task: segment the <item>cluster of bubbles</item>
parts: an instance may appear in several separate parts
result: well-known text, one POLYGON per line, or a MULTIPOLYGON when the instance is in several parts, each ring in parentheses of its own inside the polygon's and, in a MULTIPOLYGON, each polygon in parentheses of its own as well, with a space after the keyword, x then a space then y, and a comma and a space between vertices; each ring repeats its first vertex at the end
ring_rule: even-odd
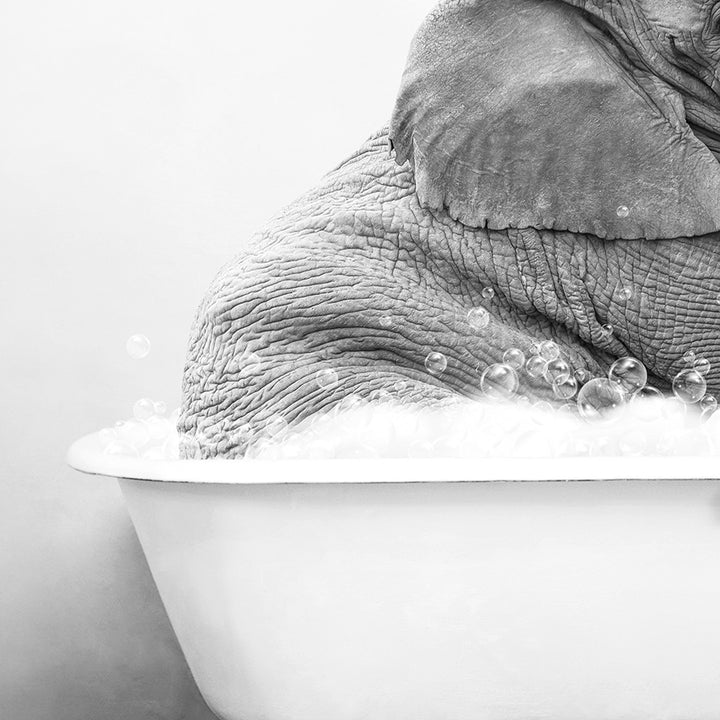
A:
MULTIPOLYGON (((520 385, 520 377, 523 373, 532 381, 544 381, 551 387, 555 400, 571 407, 587 420, 601 419, 610 412, 630 402, 664 397, 659 390, 647 384, 649 373, 641 361, 632 357, 623 357, 613 363, 606 377, 593 377, 584 369, 574 370, 561 353, 559 346, 553 340, 533 344, 528 356, 519 348, 510 348, 504 352, 502 362, 489 365, 481 371, 479 383, 483 397, 496 401, 509 400, 517 396, 520 385)), ((717 400, 707 393, 706 376, 711 368, 708 360, 689 350, 683 357, 686 367, 676 374, 672 384, 674 396, 688 406, 697 404, 705 419, 717 409, 717 400)), ((442 352, 432 351, 425 357, 425 368, 431 375, 438 376, 447 370, 449 360, 442 352)), ((490 320, 485 308, 473 308, 468 314, 468 323, 475 328, 485 328, 490 320)), ((612 326, 603 326, 603 331, 612 335, 612 326)))
MULTIPOLYGON (((407 380, 399 379, 364 396, 348 394, 331 408, 291 427, 286 418, 276 413, 254 422, 185 435, 177 435, 178 408, 169 414, 165 402, 142 397, 133 405, 133 417, 102 430, 98 435, 105 453, 162 460, 207 457, 206 442, 222 454, 222 446, 242 448, 246 458, 409 457, 539 457, 603 455, 689 455, 720 454, 720 415, 716 398, 708 394, 706 377, 711 369, 709 361, 690 350, 683 355, 684 366, 674 377, 669 398, 648 383, 648 371, 639 359, 625 356, 615 361, 604 377, 592 377, 586 369, 573 369, 554 341, 535 342, 527 352, 514 346, 504 351, 501 361, 479 369, 480 400, 460 400, 441 406, 426 407, 409 399, 407 380), (519 394, 523 379, 531 385, 546 383, 556 402, 531 402, 519 394)), ((327 366, 316 371, 312 380, 318 392, 335 391, 343 382, 339 368, 327 366)), ((230 370, 246 373, 258 372, 263 358, 246 349, 231 361, 230 370)), ((448 357, 440 351, 430 351, 423 363, 428 374, 438 377, 448 370, 448 357)), ((150 340, 138 333, 127 339, 126 350, 133 359, 142 359, 150 353, 150 340)), ((475 332, 488 328, 493 318, 485 307, 475 307, 467 313, 467 322, 475 332)), ((383 315, 379 325, 389 329, 394 323, 393 316, 383 315)), ((484 288, 482 298, 489 301, 494 298, 493 288, 484 288)), ((602 333, 611 337, 612 326, 603 326, 602 333)))
POLYGON ((649 455, 672 456, 720 455, 720 413, 702 423, 698 414, 687 413, 684 404, 676 399, 643 399, 619 407, 611 418, 601 423, 589 423, 574 413, 564 412, 549 403, 495 403, 465 400, 434 407, 399 403, 393 398, 380 403, 350 395, 351 400, 338 409, 318 415, 275 440, 265 437, 250 446, 246 456, 251 459, 453 457, 538 457, 637 456, 649 455))
POLYGON ((179 412, 179 408, 169 413, 165 401, 142 398, 133 403, 133 418, 116 422, 114 426, 102 429, 98 434, 99 440, 105 453, 109 455, 140 456, 150 459, 174 459, 178 457, 178 438, 176 428, 179 412))

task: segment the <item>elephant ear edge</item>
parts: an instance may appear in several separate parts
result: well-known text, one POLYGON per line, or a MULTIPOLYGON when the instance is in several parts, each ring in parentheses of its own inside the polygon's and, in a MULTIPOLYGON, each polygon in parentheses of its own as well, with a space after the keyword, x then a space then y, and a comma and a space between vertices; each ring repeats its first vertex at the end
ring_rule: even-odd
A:
POLYGON ((446 210, 451 217, 469 226, 496 229, 532 227, 592 234, 607 239, 692 237, 720 231, 720 166, 708 148, 695 137, 686 122, 681 96, 659 80, 629 66, 627 59, 574 7, 548 0, 449 0, 430 15, 413 42, 390 126, 390 138, 398 163, 410 162, 414 170, 417 194, 422 205, 433 210, 446 210))

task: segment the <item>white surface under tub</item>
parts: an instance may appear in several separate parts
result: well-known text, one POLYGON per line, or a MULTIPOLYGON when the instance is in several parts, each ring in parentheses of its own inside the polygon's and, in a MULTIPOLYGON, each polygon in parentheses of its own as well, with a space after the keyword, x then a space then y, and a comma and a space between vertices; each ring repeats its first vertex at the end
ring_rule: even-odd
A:
POLYGON ((192 461, 162 462, 102 456, 96 435, 75 443, 68 459, 79 470, 117 476, 171 622, 202 694, 219 718, 234 720, 715 720, 720 718, 720 487, 717 458, 597 458, 566 460, 192 461), (607 482, 545 482, 571 478, 616 480, 607 482), (676 479, 621 480, 635 476, 676 479))

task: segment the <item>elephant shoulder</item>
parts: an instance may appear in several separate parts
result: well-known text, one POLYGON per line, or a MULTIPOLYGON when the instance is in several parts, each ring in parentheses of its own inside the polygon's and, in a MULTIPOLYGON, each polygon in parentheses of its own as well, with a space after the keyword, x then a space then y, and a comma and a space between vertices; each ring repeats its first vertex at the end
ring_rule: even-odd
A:
POLYGON ((430 16, 413 43, 391 123, 390 136, 400 162, 408 161, 414 172, 420 203, 432 210, 446 209, 452 218, 470 226, 496 229, 532 227, 591 234, 604 238, 657 238, 701 235, 720 230, 720 164, 686 124, 682 97, 660 80, 631 67, 626 57, 575 8, 553 0, 469 0, 448 2, 430 16))

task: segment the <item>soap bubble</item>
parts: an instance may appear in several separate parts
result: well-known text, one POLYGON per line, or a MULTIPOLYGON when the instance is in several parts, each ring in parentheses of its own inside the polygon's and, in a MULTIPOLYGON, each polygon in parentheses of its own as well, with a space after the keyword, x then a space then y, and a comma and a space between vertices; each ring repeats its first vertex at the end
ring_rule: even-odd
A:
POLYGON ((490 314, 484 307, 478 307, 470 310, 467 315, 467 320, 470 326, 474 329, 479 330, 487 327, 490 321, 490 314))
POLYGON ((437 352, 430 352, 425 359, 425 366, 428 372, 433 375, 440 375, 447 369, 447 358, 443 353, 437 352))
POLYGON ((518 348, 509 348, 503 355, 503 362, 517 371, 522 368, 526 361, 525 353, 518 348))
POLYGON ((571 377, 572 371, 568 363, 560 358, 557 358, 547 363, 544 375, 547 381, 551 384, 558 382, 563 382, 571 377))
POLYGON ((363 406, 366 401, 359 394, 353 393, 344 397, 334 408, 335 412, 343 412, 363 406))
POLYGON ((517 390, 519 386, 519 382, 517 374, 514 368, 509 365, 502 363, 496 363, 486 368, 483 372, 480 379, 480 389, 490 398, 496 400, 506 399, 512 396, 517 390))
POLYGON ((393 320, 391 316, 389 315, 383 315, 382 317, 381 315, 379 322, 382 328, 389 328, 393 324, 393 320))
POLYGON ((705 379, 698 371, 693 368, 680 371, 675 377, 672 384, 673 392, 678 399, 687 404, 693 404, 699 402, 706 393, 707 385, 705 379))
POLYGON ((553 391, 556 397, 562 400, 569 400, 574 397, 578 390, 578 385, 577 380, 572 376, 568 375, 552 383, 553 387, 553 391))
POLYGON ((332 389, 336 387, 338 383, 338 374, 334 369, 330 368, 319 369, 315 374, 315 379, 316 383, 320 388, 327 389, 332 389))
POLYGON ((614 331, 613 325, 609 324, 605 324, 601 326, 601 332, 604 338, 609 338, 613 335, 614 331))
POLYGON ((391 394, 385 389, 377 389, 372 391, 369 395, 369 400, 372 402, 386 402, 392 398, 391 394))
POLYGON ((545 341, 540 344, 539 349, 539 354, 543 359, 547 361, 551 361, 559 357, 560 353, 560 350, 557 344, 552 341, 545 341))
POLYGON ((619 291, 620 296, 626 300, 630 300, 633 296, 634 292, 630 286, 620 286, 619 291))
POLYGON ((616 208, 616 213, 619 218, 626 218, 629 216, 630 212, 629 208, 625 205, 621 205, 616 208))
POLYGON ((167 411, 167 404, 161 400, 157 400, 159 401, 154 401, 153 405, 154 409, 154 414, 160 416, 164 416, 167 411))
POLYGON ((490 287, 486 287, 481 291, 481 295, 483 299, 488 300, 492 300, 495 294, 495 290, 490 287))
POLYGON ((540 355, 534 355, 529 358, 526 363, 525 368, 526 371, 529 376, 535 378, 540 378, 544 377, 547 363, 540 355))
POLYGON ((635 391, 632 395, 632 400, 662 400, 664 397, 663 393, 655 387, 649 385, 645 385, 635 391))
POLYGON ((269 437, 279 439, 288 431, 288 422, 281 414, 274 414, 268 418, 264 426, 264 431, 269 437))
POLYGON ((700 374, 704 376, 708 374, 711 368, 711 364, 707 359, 703 357, 698 357, 695 361, 692 368, 700 374))
POLYGON ((577 402, 579 412, 585 419, 600 419, 608 413, 623 404, 624 395, 618 385, 605 378, 595 378, 586 383, 578 393, 577 402))
POLYGON ((633 393, 646 385, 648 376, 647 371, 643 363, 635 358, 629 357, 625 357, 619 359, 613 363, 609 370, 608 377, 611 381, 616 383, 626 392, 633 393))
POLYGON ((143 423, 136 420, 129 420, 116 427, 117 437, 122 441, 139 448, 146 444, 150 438, 149 432, 143 423))
POLYGON ((133 408, 133 414, 136 420, 146 420, 154 415, 154 404, 152 400, 147 398, 142 398, 135 402, 133 408))
POLYGON ((129 356, 134 359, 141 359, 146 357, 150 351, 150 341, 145 335, 139 334, 134 334, 127 339, 126 346, 126 350, 129 356))
POLYGON ((684 363, 691 366, 695 364, 696 355, 693 350, 688 350, 683 354, 682 359, 684 363))
POLYGON ((699 406, 702 410, 702 414, 707 417, 712 414, 716 411, 718 406, 718 402, 716 398, 712 395, 706 395, 699 401, 699 406))
POLYGON ((589 381, 592 377, 591 373, 587 370, 583 368, 580 368, 575 371, 574 376, 577 381, 580 385, 584 384, 589 381))

